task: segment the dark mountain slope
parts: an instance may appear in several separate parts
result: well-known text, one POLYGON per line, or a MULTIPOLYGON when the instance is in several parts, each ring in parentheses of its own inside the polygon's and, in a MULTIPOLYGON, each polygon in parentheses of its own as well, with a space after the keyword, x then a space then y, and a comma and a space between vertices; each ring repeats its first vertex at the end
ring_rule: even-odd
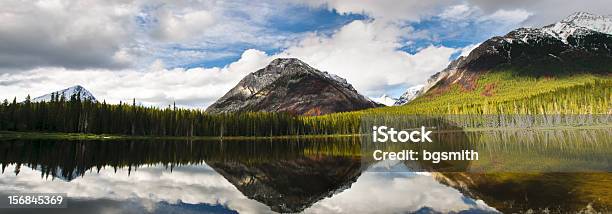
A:
POLYGON ((359 93, 342 78, 313 68, 298 59, 289 58, 287 59, 275 59, 268 66, 248 75, 226 94, 209 107, 206 111, 212 113, 243 112, 253 111, 276 112, 287 112, 302 115, 318 115, 336 112, 352 111, 380 106, 359 93))
POLYGON ((475 88, 475 81, 484 73, 498 70, 511 71, 520 76, 542 77, 543 76, 554 77, 586 73, 608 75, 612 72, 612 17, 600 16, 582 12, 578 12, 569 16, 561 21, 541 28, 519 28, 503 36, 498 36, 487 40, 472 51, 465 57, 461 57, 454 61, 444 70, 432 76, 428 81, 421 94, 434 90, 444 90, 455 84, 459 84, 464 90, 471 90, 475 88))

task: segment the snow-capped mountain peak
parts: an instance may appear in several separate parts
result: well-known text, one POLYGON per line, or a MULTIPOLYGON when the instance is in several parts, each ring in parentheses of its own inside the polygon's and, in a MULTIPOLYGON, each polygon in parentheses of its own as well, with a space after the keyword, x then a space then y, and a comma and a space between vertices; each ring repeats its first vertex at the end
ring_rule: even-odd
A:
POLYGON ((612 34, 612 16, 607 16, 597 15, 585 12, 578 12, 569 16, 560 22, 566 23, 570 23, 577 26, 586 28, 595 31, 608 34, 612 34))
POLYGON ((566 44, 568 43, 567 39, 571 36, 582 35, 587 34, 592 31, 607 34, 612 34, 612 16, 606 16, 596 15, 585 12, 577 12, 567 17, 559 22, 543 27, 542 30, 546 33, 560 40, 566 44))
POLYGON ((79 85, 76 85, 71 87, 40 96, 33 99, 32 98, 32 102, 40 102, 44 101, 47 102, 51 101, 52 95, 55 94, 55 96, 60 96, 58 97, 64 96, 66 100, 69 100, 73 95, 78 94, 80 95, 81 100, 86 100, 97 101, 93 94, 83 87, 79 85))
POLYGON ((384 93, 381 97, 375 98, 369 98, 375 102, 382 104, 386 106, 394 106, 398 99, 391 97, 385 94, 384 93))
POLYGON ((394 105, 399 106, 399 105, 403 105, 413 100, 420 95, 424 87, 424 85, 417 85, 407 89, 405 93, 401 95, 399 99, 398 98, 394 105))

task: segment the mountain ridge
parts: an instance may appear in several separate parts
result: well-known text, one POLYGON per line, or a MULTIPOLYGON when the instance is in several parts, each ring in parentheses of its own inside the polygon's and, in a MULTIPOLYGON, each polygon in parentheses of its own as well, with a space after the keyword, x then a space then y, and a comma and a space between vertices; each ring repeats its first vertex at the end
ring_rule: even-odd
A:
POLYGON ((209 113, 252 112, 258 111, 271 112, 285 112, 302 115, 320 115, 330 113, 357 110, 381 106, 366 97, 358 93, 345 79, 333 74, 318 70, 295 58, 277 58, 265 67, 247 75, 233 88, 205 110, 209 113))

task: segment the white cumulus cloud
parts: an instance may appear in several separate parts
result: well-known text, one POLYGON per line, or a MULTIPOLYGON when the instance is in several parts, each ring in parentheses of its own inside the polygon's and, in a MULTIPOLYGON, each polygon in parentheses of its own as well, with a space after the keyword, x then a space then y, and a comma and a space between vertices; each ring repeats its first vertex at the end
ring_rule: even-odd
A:
POLYGON ((398 25, 375 21, 354 21, 341 28, 331 36, 313 34, 276 56, 279 57, 295 57, 301 59, 315 68, 333 73, 345 78, 359 91, 368 96, 379 96, 391 88, 399 86, 403 87, 420 84, 436 72, 440 71, 449 63, 451 55, 458 50, 441 46, 427 46, 414 54, 410 54, 399 49, 402 45, 402 37, 411 33, 409 28, 403 28, 398 25))
POLYGON ((206 32, 207 28, 213 25, 215 22, 213 15, 209 12, 205 10, 200 10, 196 11, 192 11, 181 14, 175 14, 169 11, 160 12, 158 16, 159 22, 156 29, 153 32, 155 36, 163 40, 176 41, 180 41, 202 35, 206 32))
POLYGON ((59 66, 71 68, 84 68, 99 67, 114 68, 130 66, 130 63, 121 59, 127 54, 120 49, 131 40, 130 36, 133 22, 132 16, 138 9, 129 1, 94 1, 90 0, 76 1, 44 0, 29 1, 11 0, 0 1, 0 54, 0 68, 27 69, 42 66, 59 66))

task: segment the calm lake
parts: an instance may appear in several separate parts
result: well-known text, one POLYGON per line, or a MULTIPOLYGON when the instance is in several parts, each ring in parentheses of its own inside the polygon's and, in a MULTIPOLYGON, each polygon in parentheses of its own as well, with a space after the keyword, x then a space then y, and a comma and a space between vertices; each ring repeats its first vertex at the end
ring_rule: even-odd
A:
MULTIPOLYGON (((332 213, 483 213, 541 211, 593 211, 608 212, 612 210, 612 131, 608 127, 599 129, 487 131, 461 133, 462 137, 446 136, 441 138, 455 140, 431 145, 418 145, 418 149, 447 150, 470 148, 480 153, 480 160, 458 163, 462 168, 444 167, 420 162, 398 161, 370 161, 366 156, 359 137, 302 139, 189 141, 191 140, 155 140, 87 141, 0 139, 0 163, 2 167, 0 178, 0 193, 68 193, 68 208, 43 210, 47 213, 266 213, 277 212, 332 213)), ((3 209, 2 213, 21 212, 25 210, 3 209)), ((445 167, 457 163, 440 163, 445 167)), ((44 211, 30 208, 29 212, 44 211)))

